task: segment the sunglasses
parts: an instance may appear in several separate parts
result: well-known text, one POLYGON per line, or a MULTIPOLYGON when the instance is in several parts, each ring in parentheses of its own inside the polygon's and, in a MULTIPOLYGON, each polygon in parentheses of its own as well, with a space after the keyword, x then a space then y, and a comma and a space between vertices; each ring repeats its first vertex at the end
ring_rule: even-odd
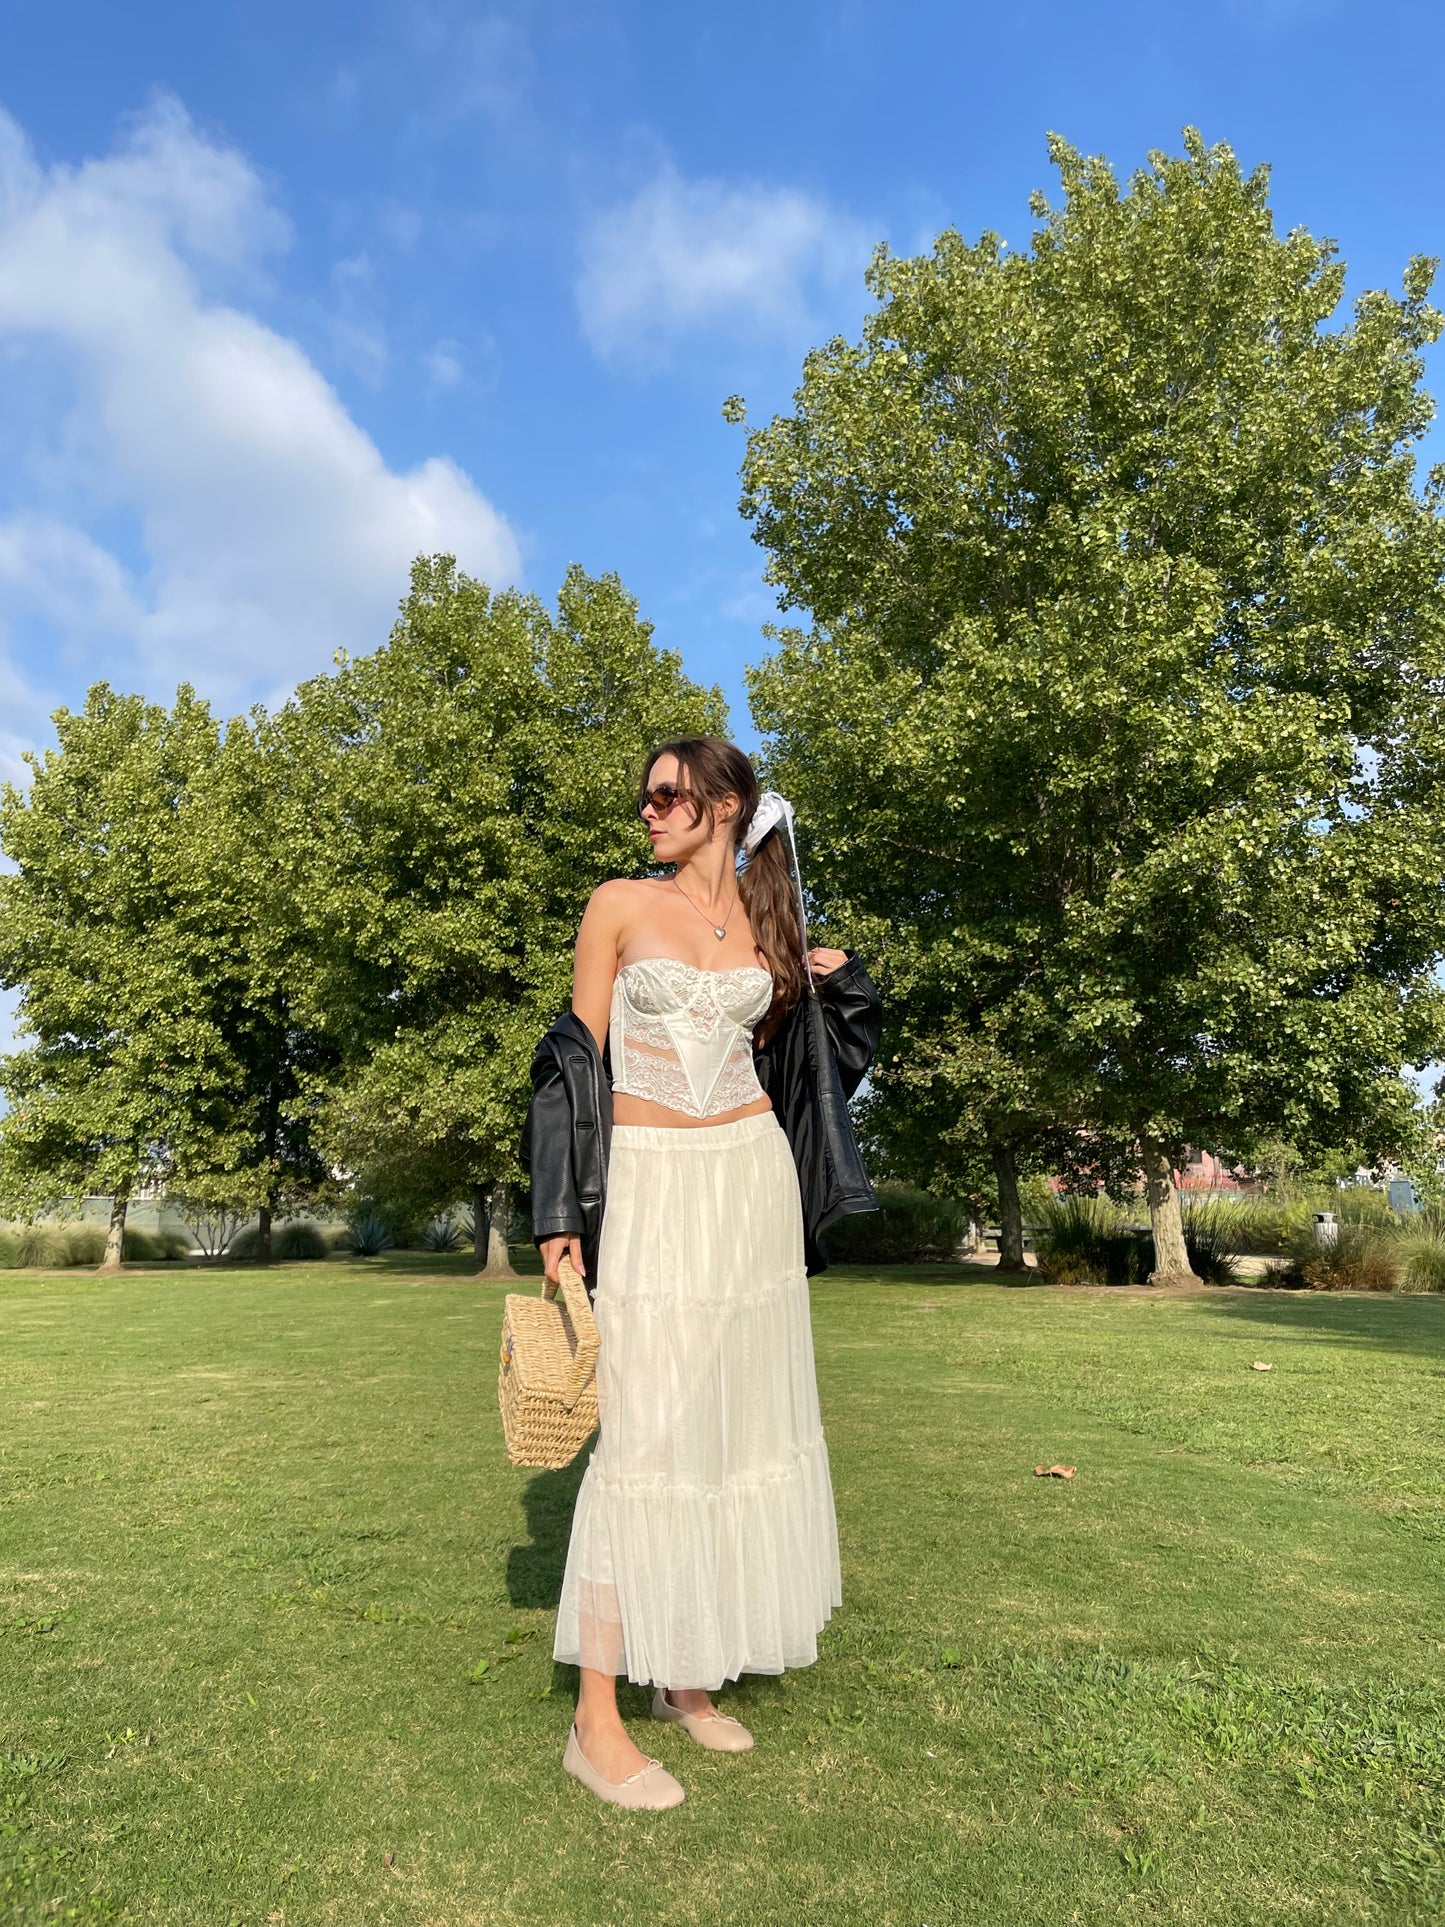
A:
POLYGON ((640 815, 644 814, 649 804, 659 817, 666 817, 679 801, 691 800, 691 793, 670 784, 662 784, 641 793, 638 806, 640 815))

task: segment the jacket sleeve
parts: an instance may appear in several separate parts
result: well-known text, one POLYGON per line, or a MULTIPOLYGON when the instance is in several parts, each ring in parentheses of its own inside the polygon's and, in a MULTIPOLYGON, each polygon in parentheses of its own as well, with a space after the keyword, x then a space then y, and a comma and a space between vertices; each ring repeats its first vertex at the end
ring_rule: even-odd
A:
POLYGON ((878 993, 856 952, 848 953, 848 961, 818 982, 816 995, 823 1014, 845 1097, 851 1098, 863 1080, 877 1050, 881 1032, 882 1008, 878 993))
POLYGON ((573 1136, 571 1107, 560 1061, 546 1038, 535 1051, 531 1071, 533 1091, 519 1149, 520 1162, 529 1170, 534 1241, 562 1235, 581 1235, 585 1225, 576 1189, 571 1150, 573 1136))

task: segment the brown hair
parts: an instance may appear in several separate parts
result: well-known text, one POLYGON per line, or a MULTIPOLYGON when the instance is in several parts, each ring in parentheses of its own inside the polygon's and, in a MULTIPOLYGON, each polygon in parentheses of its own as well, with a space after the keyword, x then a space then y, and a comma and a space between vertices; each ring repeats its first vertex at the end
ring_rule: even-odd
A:
MULTIPOLYGON (((766 836, 749 858, 739 877, 739 891, 757 946, 767 961, 774 983, 774 1001, 762 1028, 770 1032, 780 1016, 801 999, 807 981, 795 887, 782 834, 777 829, 766 836)), ((654 748, 643 765, 638 786, 639 806, 644 802, 650 774, 659 759, 670 754, 677 759, 680 789, 685 790, 694 827, 705 815, 711 829, 725 797, 737 796, 740 807, 731 825, 734 847, 739 849, 759 802, 758 782, 749 758, 735 745, 710 735, 671 739, 654 748)))

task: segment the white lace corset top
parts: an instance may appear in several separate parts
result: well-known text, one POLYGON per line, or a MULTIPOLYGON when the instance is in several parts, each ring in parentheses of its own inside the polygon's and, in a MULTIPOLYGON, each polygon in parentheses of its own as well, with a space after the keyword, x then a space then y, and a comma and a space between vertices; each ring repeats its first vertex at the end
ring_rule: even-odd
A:
POLYGON ((772 974, 756 965, 710 971, 672 958, 650 958, 627 964, 617 971, 610 1009, 609 1038, 614 1092, 636 1096, 696 1118, 710 1117, 754 1101, 763 1094, 752 1062, 752 1030, 769 1008, 773 994, 772 974))

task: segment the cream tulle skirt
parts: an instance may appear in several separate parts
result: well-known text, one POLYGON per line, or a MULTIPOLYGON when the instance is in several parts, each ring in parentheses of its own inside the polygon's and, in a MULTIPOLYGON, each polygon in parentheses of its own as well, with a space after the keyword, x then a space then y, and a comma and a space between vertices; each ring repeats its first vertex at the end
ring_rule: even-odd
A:
POLYGON ((555 1640, 555 1658, 667 1687, 712 1689, 746 1671, 774 1673, 815 1660, 817 1634, 841 1599, 837 1534, 827 1452, 818 1409, 797 1173, 787 1140, 774 1114, 689 1129, 622 1125, 614 1128, 594 1306, 600 1337, 597 1377, 601 1426, 576 1502, 555 1640))

